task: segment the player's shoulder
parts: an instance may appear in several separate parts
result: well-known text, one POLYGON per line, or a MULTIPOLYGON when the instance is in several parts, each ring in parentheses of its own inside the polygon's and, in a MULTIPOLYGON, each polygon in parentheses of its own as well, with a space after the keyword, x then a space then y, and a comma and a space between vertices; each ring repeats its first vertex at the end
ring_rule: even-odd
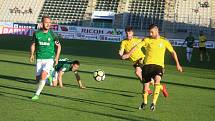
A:
POLYGON ((56 35, 53 30, 50 29, 49 32, 52 36, 56 36, 56 35))
POLYGON ((165 41, 169 41, 166 37, 162 36, 160 36, 160 40, 161 39, 165 41))
POLYGON ((43 30, 39 29, 32 34, 37 35, 41 33, 42 31, 43 30))
POLYGON ((125 40, 124 38, 121 42, 121 44, 126 44, 128 41, 127 37, 125 40))
POLYGON ((149 36, 146 36, 142 39, 145 40, 143 41, 148 40, 152 38, 149 36))
POLYGON ((142 40, 142 41, 147 42, 153 41, 151 40, 153 39, 149 36, 145 36, 142 40))
POLYGON ((136 40, 142 40, 140 37, 134 36, 133 39, 136 40))
POLYGON ((169 43, 169 41, 166 37, 162 36, 160 36, 160 40, 165 42, 168 43, 169 43))

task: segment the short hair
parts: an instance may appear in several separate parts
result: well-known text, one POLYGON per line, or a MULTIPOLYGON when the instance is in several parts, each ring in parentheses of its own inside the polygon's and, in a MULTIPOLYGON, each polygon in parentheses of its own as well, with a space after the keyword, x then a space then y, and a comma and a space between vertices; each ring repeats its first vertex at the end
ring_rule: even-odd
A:
POLYGON ((149 24, 148 30, 150 30, 156 27, 159 29, 157 25, 153 24, 151 24, 150 26, 149 24))
POLYGON ((51 20, 51 17, 49 16, 42 16, 42 18, 41 22, 43 22, 45 18, 47 18, 51 20))
POLYGON ((128 25, 125 29, 125 32, 128 32, 133 31, 133 27, 129 26, 128 25))
POLYGON ((80 62, 77 60, 75 60, 75 62, 74 60, 72 64, 74 65, 75 64, 80 65, 80 62))

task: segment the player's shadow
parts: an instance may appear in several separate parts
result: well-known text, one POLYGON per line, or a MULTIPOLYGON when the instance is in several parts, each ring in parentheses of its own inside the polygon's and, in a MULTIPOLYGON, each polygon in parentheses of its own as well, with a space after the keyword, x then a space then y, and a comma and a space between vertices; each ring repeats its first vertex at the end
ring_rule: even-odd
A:
POLYGON ((18 64, 30 66, 34 66, 36 64, 25 63, 21 62, 13 61, 4 60, 0 59, 0 62, 10 63, 14 64, 18 64))
POLYGON ((20 82, 25 83, 32 84, 36 84, 37 82, 33 79, 29 79, 21 77, 11 76, 4 75, 0 74, 0 78, 9 80, 10 81, 20 82))
MULTIPOLYGON (((121 116, 117 114, 116 115, 112 114, 111 114, 107 112, 104 113, 95 111, 91 111, 87 109, 82 110, 81 108, 76 108, 69 106, 70 107, 66 106, 60 105, 48 103, 36 101, 32 102, 38 104, 48 106, 50 106, 63 109, 68 110, 72 110, 85 113, 90 114, 98 115, 100 116, 104 116, 112 118, 115 118, 120 120, 137 121, 141 121, 145 120, 150 121, 159 121, 151 118, 142 117, 129 114, 128 114, 121 116)), ((1 97, 2 96, 7 97, 7 98, 11 98, 17 100, 25 101, 26 102, 30 102, 28 101, 30 100, 26 99, 27 98, 29 97, 28 96, 24 96, 24 95, 12 93, 8 92, 0 91, 0 95, 2 93, 1 97), (21 98, 19 97, 24 97, 22 98, 21 98), (26 98, 24 100, 23 98, 24 98, 26 98), (4 94, 6 95, 3 95, 4 94), (13 96, 10 96, 11 95, 13 96), (15 97, 16 96, 18 97, 15 97)))
MULTIPOLYGON (((87 90, 95 91, 99 92, 98 91, 100 92, 113 94, 127 97, 135 97, 135 96, 127 94, 122 94, 124 93, 128 93, 141 94, 139 93, 132 92, 120 90, 106 89, 94 87, 87 87, 87 90)), ((31 84, 35 84, 38 82, 34 81, 36 80, 24 78, 22 77, 11 76, 1 75, 0 73, 0 78, 5 79, 12 81, 26 83, 31 84)), ((67 84, 63 84, 66 86, 64 87, 68 87, 79 88, 75 85, 67 84)))
MULTIPOLYGON (((141 94, 139 93, 138 93, 128 91, 118 90, 103 88, 94 87, 90 86, 87 86, 86 90, 95 91, 97 92, 108 93, 121 96, 128 97, 136 97, 132 95, 131 96, 132 93, 135 94, 141 94), (124 93, 130 93, 130 96, 129 94, 122 94, 124 93)), ((64 84, 65 87, 67 87, 80 88, 76 85, 68 84, 64 84)))
MULTIPOLYGON (((64 96, 53 94, 46 93, 42 93, 43 95, 50 96, 58 98, 66 99, 71 101, 80 102, 88 104, 96 105, 99 106, 111 108, 117 110, 129 112, 133 112, 132 111, 124 109, 122 109, 124 108, 135 109, 137 108, 125 105, 113 103, 99 101, 86 99, 77 98, 64 96), (119 106, 120 108, 118 108, 119 106), (122 108, 120 107, 124 107, 122 108)), ((5 88, 16 90, 22 91, 26 92, 35 93, 34 91, 26 89, 15 87, 4 85, 0 85, 0 87, 5 88)), ((32 97, 26 97, 30 99, 32 97)))

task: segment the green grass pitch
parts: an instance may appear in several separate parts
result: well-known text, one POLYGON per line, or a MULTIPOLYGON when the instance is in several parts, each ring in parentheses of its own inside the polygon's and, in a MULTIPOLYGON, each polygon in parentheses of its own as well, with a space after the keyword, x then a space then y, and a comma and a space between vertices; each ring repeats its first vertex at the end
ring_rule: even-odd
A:
MULTIPOLYGON (((7 121, 80 121, 165 121, 215 121, 215 55, 215 50, 209 50, 211 57, 211 61, 200 63, 199 60, 198 49, 194 49, 192 64, 186 64, 185 59, 185 48, 176 48, 179 58, 184 69, 183 73, 178 73, 168 53, 166 57, 166 71, 163 78, 163 83, 165 83, 169 92, 169 98, 164 98, 162 94, 160 95, 155 112, 150 112, 149 105, 145 111, 137 109, 142 100, 141 97, 141 85, 135 76, 133 68, 130 62, 119 60, 118 53, 119 43, 101 42, 78 40, 62 40, 62 53, 61 57, 65 57, 80 60, 81 64, 80 73, 82 80, 87 87, 86 89, 79 89, 75 80, 73 73, 66 73, 63 78, 65 88, 55 88, 47 86, 44 89, 38 101, 30 101, 35 91, 36 85, 34 78, 35 70, 34 64, 28 62, 31 37, 20 37, 9 35, 1 35, 0 40, 0 121, 7 121), (97 69, 103 69, 106 73, 106 80, 100 83, 94 81, 92 72, 97 69)), ((149 97, 149 102, 151 102, 152 97, 149 97)))

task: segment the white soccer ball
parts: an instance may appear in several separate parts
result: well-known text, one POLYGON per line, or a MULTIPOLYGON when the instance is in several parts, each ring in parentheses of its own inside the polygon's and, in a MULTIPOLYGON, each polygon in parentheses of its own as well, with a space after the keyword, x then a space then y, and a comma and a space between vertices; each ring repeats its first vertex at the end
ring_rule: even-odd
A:
POLYGON ((103 70, 99 69, 95 71, 94 70, 93 75, 94 79, 99 82, 104 81, 105 77, 105 72, 103 70))

